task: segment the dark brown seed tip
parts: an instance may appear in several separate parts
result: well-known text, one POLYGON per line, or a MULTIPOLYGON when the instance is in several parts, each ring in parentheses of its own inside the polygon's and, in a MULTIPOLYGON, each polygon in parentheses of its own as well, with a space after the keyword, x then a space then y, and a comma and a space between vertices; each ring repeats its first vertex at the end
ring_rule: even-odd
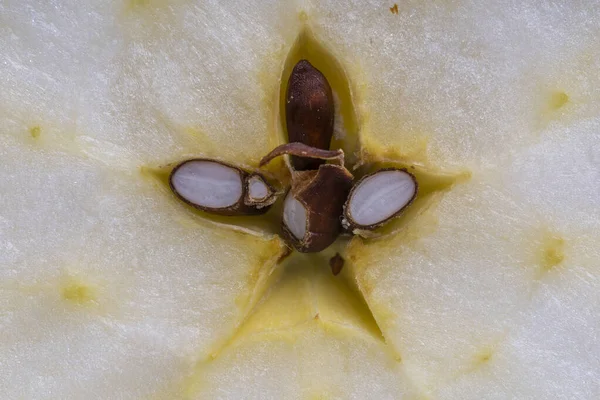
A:
MULTIPOLYGON (((289 79, 286 97, 286 123, 289 142, 299 142, 315 148, 328 150, 333 134, 335 112, 332 91, 328 81, 320 71, 315 68, 306 60, 300 60, 295 66, 289 79)), ((292 166, 298 170, 317 169, 323 162, 318 160, 309 160, 296 157, 292 157, 292 166)))
POLYGON ((334 257, 333 257, 329 260, 329 264, 332 272, 334 276, 337 276, 341 271, 344 265, 344 260, 339 253, 336 253, 334 257))

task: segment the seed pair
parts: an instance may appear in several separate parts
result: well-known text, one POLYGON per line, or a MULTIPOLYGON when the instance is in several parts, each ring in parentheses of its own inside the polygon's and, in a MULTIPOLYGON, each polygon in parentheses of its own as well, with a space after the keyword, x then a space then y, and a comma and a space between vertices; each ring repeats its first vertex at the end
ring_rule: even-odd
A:
MULTIPOLYGON (((283 202, 282 228, 284 237, 289 244, 301 252, 317 252, 326 248, 334 242, 342 230, 351 232, 376 229, 401 213, 415 198, 418 186, 413 175, 402 169, 384 169, 363 177, 353 185, 354 176, 344 167, 344 154, 342 150, 329 150, 334 126, 334 108, 332 91, 325 77, 306 60, 301 60, 294 68, 290 77, 286 97, 286 122, 289 142, 274 149, 261 160, 260 167, 279 156, 289 155, 291 159, 292 182, 283 202)), ((260 172, 251 171, 218 161, 205 159, 193 159, 182 162, 171 172, 170 185, 177 196, 187 203, 205 211, 223 215, 252 215, 265 213, 277 198, 277 193, 260 172)))
POLYGON ((277 198, 275 190, 266 180, 263 175, 257 172, 252 172, 221 161, 200 158, 185 161, 176 166, 170 174, 170 186, 180 199, 189 204, 204 211, 216 214, 229 216, 238 215, 256 215, 265 213, 277 198))

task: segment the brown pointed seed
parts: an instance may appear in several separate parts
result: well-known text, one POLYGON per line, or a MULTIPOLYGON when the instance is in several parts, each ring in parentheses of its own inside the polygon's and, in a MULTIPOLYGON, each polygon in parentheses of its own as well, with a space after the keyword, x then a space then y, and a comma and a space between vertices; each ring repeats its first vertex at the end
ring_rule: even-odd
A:
POLYGON ((344 265, 344 260, 339 253, 337 253, 329 260, 329 264, 333 275, 336 276, 340 273, 344 265))
POLYGON ((181 200, 194 207, 210 213, 229 216, 236 215, 253 215, 265 213, 276 200, 277 193, 261 174, 254 172, 249 172, 236 166, 216 160, 199 158, 184 161, 177 165, 171 173, 169 180, 171 189, 181 200))
POLYGON ((389 168, 391 169, 383 169, 369 175, 365 176, 355 183, 344 206, 344 212, 342 222, 343 227, 351 231, 358 230, 374 230, 399 215, 410 205, 417 195, 418 185, 415 177, 404 169, 389 168))
MULTIPOLYGON (((289 142, 299 142, 309 146, 325 150, 329 149, 333 133, 335 112, 332 91, 327 80, 320 71, 315 68, 306 60, 300 60, 295 66, 290 76, 286 96, 286 124, 289 142)), ((323 161, 311 159, 305 159, 295 156, 291 158, 293 167, 297 170, 307 170, 316 169, 323 161)))
POLYGON ((260 162, 262 166, 275 157, 287 154, 295 154, 305 157, 313 157, 323 159, 331 159, 336 161, 341 165, 327 164, 320 165, 318 170, 298 171, 293 175, 292 186, 284 199, 282 228, 284 237, 289 244, 301 252, 317 252, 323 250, 335 241, 341 229, 340 218, 342 214, 344 202, 352 185, 353 175, 343 165, 344 156, 342 150, 334 151, 321 150, 304 145, 294 143, 282 145, 275 149, 260 162))

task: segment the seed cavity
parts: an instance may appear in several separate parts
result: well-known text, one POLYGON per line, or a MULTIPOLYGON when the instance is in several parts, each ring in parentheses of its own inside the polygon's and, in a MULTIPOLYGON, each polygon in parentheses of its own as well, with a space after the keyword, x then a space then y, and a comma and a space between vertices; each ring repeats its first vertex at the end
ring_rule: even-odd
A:
MULTIPOLYGON (((283 76, 290 73, 283 97, 284 84, 280 89, 280 116, 284 113, 289 142, 275 148, 261 159, 260 168, 279 156, 289 156, 290 174, 276 174, 281 180, 276 187, 288 186, 283 204, 276 207, 278 215, 281 219, 282 235, 288 246, 302 252, 319 252, 332 244, 340 233, 366 234, 400 214, 414 199, 417 193, 417 183, 414 176, 405 170, 396 168, 383 169, 364 177, 353 186, 354 176, 346 169, 344 148, 351 156, 349 164, 362 171, 373 168, 362 157, 358 164, 352 158, 358 157, 359 142, 355 136, 347 140, 343 134, 337 139, 333 138, 335 113, 334 97, 331 86, 321 71, 313 66, 306 58, 315 59, 332 77, 337 88, 341 82, 347 87, 342 71, 333 70, 341 74, 332 73, 329 63, 315 57, 314 46, 308 46, 310 35, 305 32, 298 40, 283 76), (333 140, 335 150, 329 150, 333 140)), ((276 191, 264 177, 263 173, 212 159, 191 159, 183 162, 174 168, 169 178, 170 187, 181 200, 203 211, 227 216, 263 214, 275 202, 282 191, 276 191)), ((332 272, 337 275, 345 262, 339 255, 331 260, 332 272)), ((356 125, 351 111, 348 119, 354 133, 356 125)), ((350 108, 349 94, 340 102, 350 108)))
POLYGON ((404 170, 398 169, 387 169, 378 171, 361 179, 352 189, 345 205, 343 224, 345 228, 375 229, 394 217, 399 215, 415 198, 418 188, 416 180, 413 175, 404 170))

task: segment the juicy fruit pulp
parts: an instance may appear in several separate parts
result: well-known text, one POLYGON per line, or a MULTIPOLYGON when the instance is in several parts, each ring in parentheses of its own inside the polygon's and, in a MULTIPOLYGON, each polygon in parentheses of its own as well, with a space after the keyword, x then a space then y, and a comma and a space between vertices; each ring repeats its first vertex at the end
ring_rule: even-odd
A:
POLYGON ((0 391, 5 398, 224 398, 597 399, 600 365, 596 336, 600 328, 599 216, 600 102, 598 2, 419 1, 394 4, 319 2, 260 2, 240 4, 186 1, 50 1, 33 4, 8 0, 0 3, 0 86, 0 192, 3 198, 0 213, 0 330, 0 391), (206 218, 177 202, 162 179, 162 165, 200 155, 256 166, 260 156, 284 140, 279 104, 286 99, 280 81, 300 58, 310 59, 329 81, 339 106, 332 145, 344 138, 346 156, 410 170, 417 176, 422 191, 408 213, 386 228, 397 234, 376 240, 358 239, 327 254, 286 258, 282 243, 245 219, 206 218), (344 269, 336 278, 322 267, 337 251, 345 259, 344 269))

